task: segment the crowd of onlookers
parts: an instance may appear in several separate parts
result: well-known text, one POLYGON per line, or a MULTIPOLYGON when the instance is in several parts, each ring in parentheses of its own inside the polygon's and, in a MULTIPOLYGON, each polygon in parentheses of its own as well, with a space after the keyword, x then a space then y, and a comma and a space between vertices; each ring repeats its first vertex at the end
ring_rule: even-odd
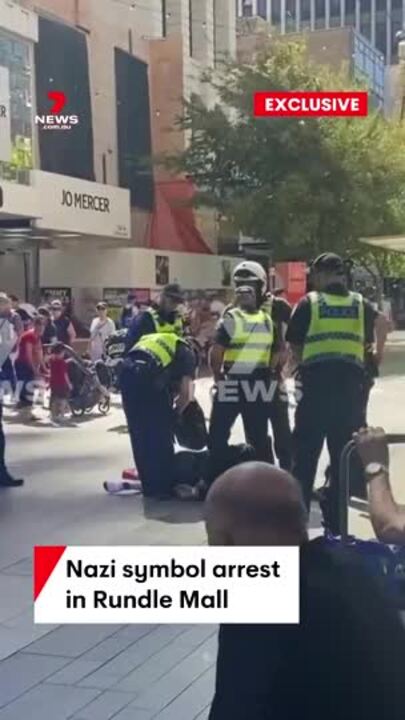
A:
MULTIPOLYGON (((36 420, 33 410, 33 387, 49 387, 51 394, 50 406, 52 418, 58 420, 67 414, 67 400, 71 387, 67 371, 64 347, 76 348, 94 364, 103 357, 106 341, 119 329, 127 329, 136 315, 153 305, 152 301, 139 303, 133 294, 128 295, 127 302, 113 321, 108 303, 101 301, 96 304, 94 315, 88 327, 83 326, 73 314, 71 304, 48 296, 39 308, 20 301, 17 296, 0 292, 0 346, 6 358, 0 358, 2 367, 0 375, 2 399, 5 395, 13 396, 15 406, 22 421, 36 420)), ((192 335, 204 354, 214 338, 216 324, 225 306, 220 299, 209 299, 202 295, 197 299, 184 303, 182 313, 192 335)))
MULTIPOLYGON (((3 352, 1 364, 2 397, 8 394, 13 396, 15 406, 22 421, 31 421, 37 419, 32 410, 35 391, 46 387, 50 389, 50 408, 52 419, 61 420, 67 414, 69 394, 72 388, 67 369, 66 356, 66 348, 74 348, 77 340, 77 331, 68 307, 59 299, 52 299, 47 303, 36 308, 32 305, 20 302, 16 296, 9 296, 5 293, 0 293, 0 346, 3 352)), ((85 343, 88 355, 94 361, 102 356, 104 340, 116 329, 114 322, 107 316, 107 305, 101 302, 97 306, 96 315, 91 324, 88 338, 85 343)))
MULTIPOLYGON (((30 304, 21 303, 15 295, 10 297, 0 292, 0 344, 3 350, 1 374, 2 388, 2 396, 11 394, 22 421, 28 421, 36 419, 32 411, 35 387, 50 385, 53 392, 51 406, 53 414, 57 398, 56 406, 61 405, 58 401, 67 396, 70 385, 65 367, 63 370, 63 345, 73 345, 76 338, 75 329, 60 300, 53 300, 50 304, 36 308, 30 304)), ((59 410, 54 418, 59 417, 59 410)))

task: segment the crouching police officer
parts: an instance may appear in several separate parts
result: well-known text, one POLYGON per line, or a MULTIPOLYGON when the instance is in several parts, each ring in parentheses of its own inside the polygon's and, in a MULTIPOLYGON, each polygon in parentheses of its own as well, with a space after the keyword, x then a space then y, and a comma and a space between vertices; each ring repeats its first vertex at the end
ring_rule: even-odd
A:
POLYGON ((332 253, 324 253, 315 260, 311 267, 313 291, 307 294, 293 312, 286 337, 291 346, 294 358, 298 366, 298 378, 300 382, 300 395, 297 406, 293 439, 294 449, 294 459, 293 472, 301 484, 308 509, 309 508, 318 462, 325 439, 330 457, 330 487, 324 508, 324 521, 332 532, 338 533, 338 499, 339 461, 344 446, 362 425, 364 413, 365 347, 374 342, 374 326, 377 314, 371 305, 360 294, 347 290, 348 280, 343 259, 332 253))
POLYGON ((196 361, 194 353, 187 343, 174 333, 164 333, 145 335, 130 350, 124 362, 121 377, 121 388, 124 411, 126 416, 134 458, 145 496, 163 499, 170 496, 174 485, 174 433, 175 413, 183 411, 192 398, 196 361))
POLYGON ((271 449, 269 445, 267 430, 268 425, 269 377, 273 346, 275 341, 273 323, 269 313, 261 308, 267 287, 267 279, 266 272, 258 263, 246 261, 235 268, 234 279, 236 286, 236 303, 226 309, 217 329, 216 339, 211 352, 210 361, 216 385, 210 422, 209 437, 212 470, 211 479, 215 479, 215 468, 221 464, 221 457, 227 449, 232 427, 237 417, 241 413, 247 442, 255 449, 258 459, 265 461, 271 461, 271 449))

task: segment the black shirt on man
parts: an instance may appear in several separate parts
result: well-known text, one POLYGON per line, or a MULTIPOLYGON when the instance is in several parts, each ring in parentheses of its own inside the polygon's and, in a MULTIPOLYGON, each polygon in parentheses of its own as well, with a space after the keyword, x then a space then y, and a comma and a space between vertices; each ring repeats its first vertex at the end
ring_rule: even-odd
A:
POLYGON ((299 625, 222 625, 220 629, 215 695, 209 720, 369 720, 403 720, 405 705, 405 629, 381 586, 349 551, 327 547, 321 537, 301 547, 301 621, 299 625))

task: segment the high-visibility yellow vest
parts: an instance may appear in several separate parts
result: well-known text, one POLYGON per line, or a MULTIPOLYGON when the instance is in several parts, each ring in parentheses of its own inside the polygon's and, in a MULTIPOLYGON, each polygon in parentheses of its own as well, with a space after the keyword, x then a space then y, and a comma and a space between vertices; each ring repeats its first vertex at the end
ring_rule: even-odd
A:
POLYGON ((147 310, 153 321, 156 333, 174 333, 181 337, 184 333, 184 327, 182 318, 177 314, 174 323, 170 323, 163 320, 160 316, 157 310, 151 308, 147 310))
POLYGON ((226 328, 226 315, 231 316, 233 320, 233 331, 229 347, 226 348, 224 355, 224 370, 230 374, 249 374, 258 368, 266 368, 270 366, 271 352, 274 338, 273 323, 268 313, 260 309, 253 313, 246 313, 239 308, 234 308, 227 313, 224 318, 226 328))
POLYGON ((311 318, 310 325, 304 345, 303 354, 303 365, 334 360, 340 360, 357 364, 361 366, 364 365, 365 341, 364 303, 361 294, 351 292, 344 296, 325 293, 312 292, 308 295, 311 306, 311 318))
POLYGON ((169 333, 156 333, 142 336, 140 340, 135 344, 131 351, 132 352, 140 350, 153 357, 160 366, 164 369, 170 365, 175 356, 178 343, 183 341, 174 333, 169 333))

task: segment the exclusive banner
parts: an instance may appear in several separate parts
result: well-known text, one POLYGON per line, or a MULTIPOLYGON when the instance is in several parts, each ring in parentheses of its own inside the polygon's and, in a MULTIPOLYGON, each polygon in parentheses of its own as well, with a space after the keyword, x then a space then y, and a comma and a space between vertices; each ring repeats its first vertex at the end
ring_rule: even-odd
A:
POLYGON ((131 546, 125 547, 101 546, 40 546, 34 548, 34 619, 36 623, 55 624, 82 623, 86 624, 199 623, 262 623, 295 624, 299 623, 299 547, 213 547, 131 546))
POLYGON ((297 91, 268 91, 254 93, 253 102, 253 112, 255 117, 363 117, 368 115, 368 93, 364 91, 325 91, 319 92, 297 91))

